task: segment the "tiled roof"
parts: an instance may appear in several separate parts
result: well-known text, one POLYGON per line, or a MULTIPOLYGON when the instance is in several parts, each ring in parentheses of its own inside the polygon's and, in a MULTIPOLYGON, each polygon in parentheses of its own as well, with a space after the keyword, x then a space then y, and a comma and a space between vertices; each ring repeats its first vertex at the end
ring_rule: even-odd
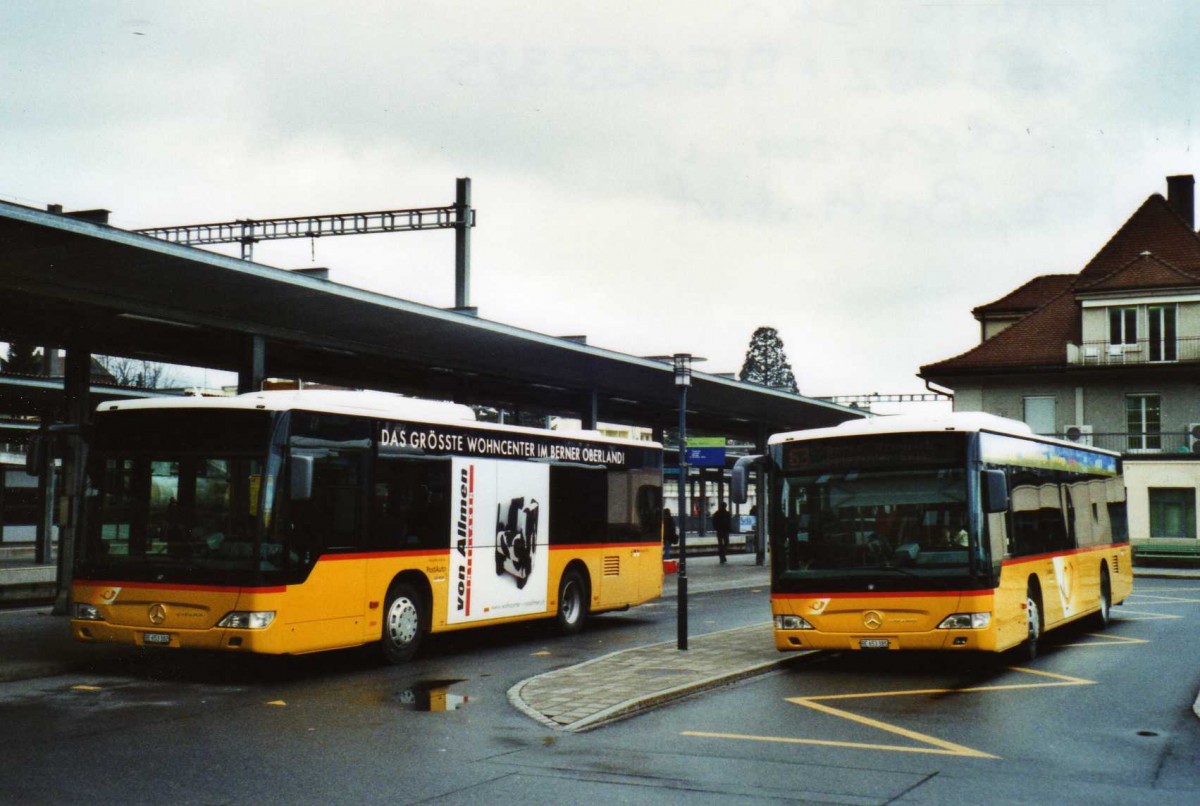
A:
POLYGON ((1173 266, 1186 271, 1200 272, 1200 238, 1160 194, 1154 194, 1135 212, 1083 269, 1079 275, 1081 283, 1093 282, 1110 275, 1147 251, 1173 266))
POLYGON ((1055 366, 1066 364, 1066 343, 1078 343, 1080 339, 1080 307, 1071 288, 1066 288, 1049 301, 1008 328, 964 353, 949 359, 921 367, 919 375, 926 378, 963 371, 1055 366))
POLYGON ((1144 252, 1127 264, 1115 270, 1109 275, 1090 281, 1082 280, 1076 285, 1076 293, 1158 288, 1191 287, 1200 285, 1200 273, 1189 272, 1175 267, 1150 252, 1144 252))
POLYGON ((1073 274, 1049 274, 1036 277, 1013 291, 994 301, 975 308, 972 312, 977 319, 987 315, 1027 313, 1041 306, 1070 286, 1078 276, 1073 274))
POLYGON ((920 368, 919 376, 930 379, 966 373, 1061 367, 1067 366, 1066 344, 1081 341, 1081 308, 1076 295, 1093 292, 1156 288, 1171 288, 1200 285, 1200 238, 1159 193, 1150 196, 1077 275, 1042 275, 1001 298, 973 310, 974 314, 1021 313, 1023 305, 1033 309, 1007 329, 961 354, 920 368))

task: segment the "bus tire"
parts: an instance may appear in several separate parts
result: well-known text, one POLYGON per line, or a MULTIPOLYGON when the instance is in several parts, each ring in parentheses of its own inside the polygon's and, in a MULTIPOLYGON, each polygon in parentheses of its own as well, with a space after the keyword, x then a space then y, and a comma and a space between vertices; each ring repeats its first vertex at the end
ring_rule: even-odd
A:
POLYGON ((1111 612, 1112 604, 1112 597, 1110 576, 1106 565, 1102 565, 1100 571, 1100 596, 1099 609, 1094 620, 1097 626, 1101 629, 1107 628, 1111 624, 1112 616, 1111 612))
POLYGON ((1021 655, 1024 659, 1032 660, 1038 656, 1038 643, 1044 629, 1044 623, 1041 609, 1039 592, 1036 586, 1031 583, 1027 589, 1027 600, 1026 605, 1028 632, 1027 639, 1022 646, 1021 655))
POLYGON ((381 646, 384 657, 389 663, 398 664, 411 660, 417 653, 425 633, 424 601, 409 584, 401 583, 393 586, 389 591, 384 612, 381 646))
POLYGON ((558 596, 558 607, 556 617, 556 627, 561 634, 568 635, 577 634, 582 628, 587 618, 589 596, 587 584, 582 574, 575 568, 567 568, 560 581, 558 596))

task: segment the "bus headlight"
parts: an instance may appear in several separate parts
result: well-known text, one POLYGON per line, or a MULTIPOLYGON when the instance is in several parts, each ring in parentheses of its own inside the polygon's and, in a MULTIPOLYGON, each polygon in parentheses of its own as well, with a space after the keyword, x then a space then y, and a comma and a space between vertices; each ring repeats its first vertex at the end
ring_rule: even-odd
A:
POLYGON ((947 617, 939 624, 938 629, 986 629, 990 624, 990 611, 980 613, 963 613, 953 614, 947 617))
POLYGON ((775 629, 782 630, 811 630, 815 628, 802 617, 795 615, 774 615, 774 621, 775 629))
POLYGON ((272 623, 275 617, 275 611, 235 611, 227 614, 217 623, 218 627, 238 629, 264 629, 272 623))
POLYGON ((84 620, 93 620, 100 621, 104 619, 96 606, 84 603, 74 603, 74 618, 84 620))

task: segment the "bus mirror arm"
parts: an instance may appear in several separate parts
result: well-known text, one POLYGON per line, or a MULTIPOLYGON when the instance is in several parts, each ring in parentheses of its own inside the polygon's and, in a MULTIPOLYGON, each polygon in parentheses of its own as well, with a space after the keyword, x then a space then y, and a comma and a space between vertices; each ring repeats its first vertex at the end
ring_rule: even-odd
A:
POLYGON ((292 455, 290 459, 290 482, 289 491, 291 500, 295 501, 308 500, 312 498, 314 461, 312 456, 292 455))
POLYGON ((745 504, 747 500, 747 477, 749 470, 753 467, 763 467, 765 457, 761 455, 749 455, 738 458, 732 470, 730 497, 735 504, 745 504))
POLYGON ((1006 474, 1001 470, 994 470, 990 469, 981 471, 981 485, 983 492, 983 499, 984 511, 989 514, 1006 512, 1009 507, 1009 500, 1006 474))

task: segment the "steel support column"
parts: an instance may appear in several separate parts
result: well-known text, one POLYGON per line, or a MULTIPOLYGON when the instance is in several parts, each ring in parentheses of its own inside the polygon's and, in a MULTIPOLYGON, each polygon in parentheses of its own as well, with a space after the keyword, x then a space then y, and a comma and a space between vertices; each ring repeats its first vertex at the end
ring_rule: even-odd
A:
POLYGON ((248 336, 243 349, 242 361, 238 371, 238 394, 260 391, 266 375, 265 363, 266 359, 266 342, 264 337, 259 335, 248 336))
POLYGON ((67 433, 63 462, 63 496, 66 504, 60 511, 57 591, 53 612, 58 615, 68 615, 70 604, 70 594, 77 548, 83 540, 79 530, 82 520, 85 486, 85 472, 87 457, 86 427, 90 418, 88 411, 91 369, 91 352, 89 346, 82 342, 73 340, 68 344, 64 375, 65 410, 67 423, 76 427, 67 433))
POLYGON ((455 307, 459 309, 471 309, 470 292, 470 235, 472 223, 471 217, 471 180, 467 178, 457 178, 455 208, 456 212, 455 235, 455 307))
MULTIPOLYGON (((765 564, 768 511, 766 504, 768 482, 766 466, 768 462, 762 462, 756 471, 756 498, 755 549, 756 565, 761 566, 765 564)), ((768 452, 768 441, 769 435, 766 429, 760 426, 756 443, 755 453, 766 456, 768 452)))

